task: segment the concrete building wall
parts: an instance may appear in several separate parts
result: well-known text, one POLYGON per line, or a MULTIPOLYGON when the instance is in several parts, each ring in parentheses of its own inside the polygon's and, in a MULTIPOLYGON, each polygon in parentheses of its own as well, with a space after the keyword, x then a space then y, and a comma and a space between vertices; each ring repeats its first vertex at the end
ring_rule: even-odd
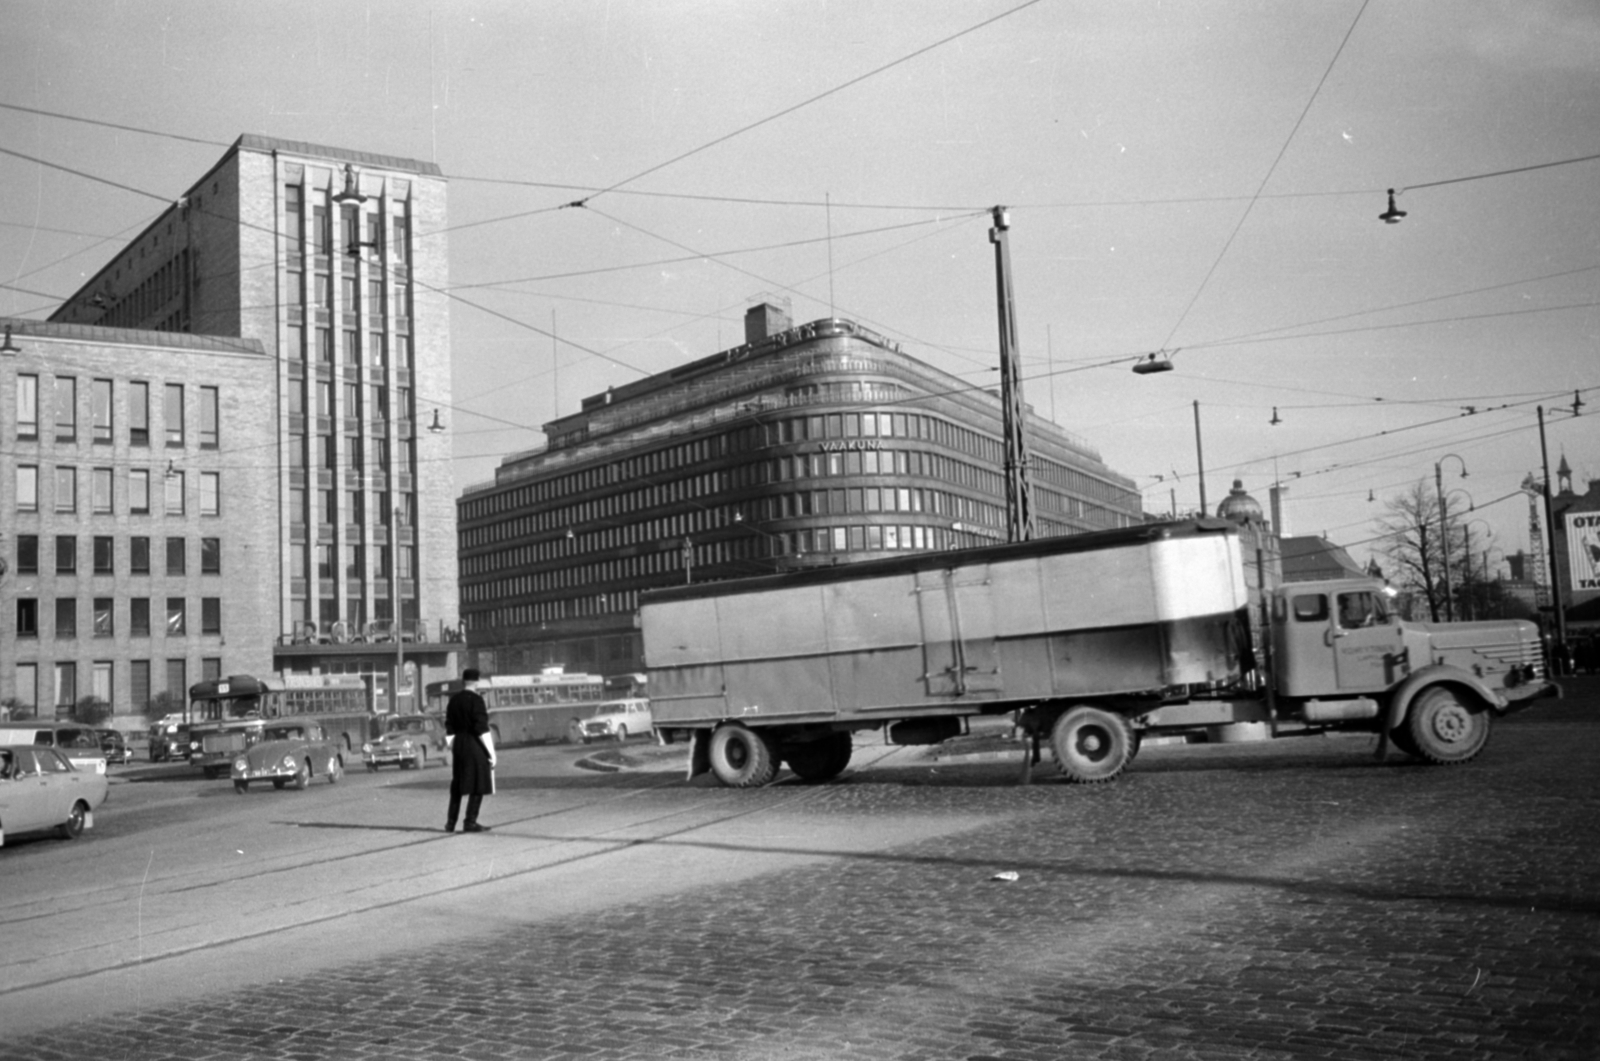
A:
POLYGON ((96 668, 109 668, 110 697, 121 727, 135 728, 145 705, 134 698, 134 667, 148 667, 150 694, 168 691, 179 697, 210 670, 222 674, 270 671, 274 616, 276 492, 270 451, 277 430, 272 405, 258 400, 271 386, 273 363, 255 342, 12 320, 15 354, 0 357, 0 513, 4 514, 3 554, 9 570, 0 580, 0 699, 30 696, 24 676, 31 670, 37 702, 23 705, 45 716, 55 712, 54 679, 58 664, 73 667, 77 698, 93 694, 96 668), (31 432, 20 420, 19 388, 37 387, 37 421, 31 432), (55 399, 61 380, 74 381, 70 433, 55 399), (55 613, 60 601, 75 601, 71 636, 59 636, 55 613), (26 505, 17 490, 25 469, 37 470, 37 502, 26 505), (57 570, 57 538, 73 538, 74 572, 57 570), (182 422, 165 417, 167 385, 182 387, 182 422), (168 600, 183 600, 183 632, 169 630, 168 600), (134 600, 148 601, 149 630, 136 630, 133 621, 134 600), (181 541, 182 574, 168 569, 168 541, 181 541), (220 626, 206 630, 206 601, 217 601, 220 626), (202 406, 211 392, 216 398, 215 434, 202 406), (34 630, 18 629, 30 600, 34 611, 34 630), (24 564, 20 549, 33 541, 37 563, 24 564), (148 571, 135 570, 136 551, 148 558, 148 571), (138 501, 140 479, 148 484, 147 504, 138 501), (100 386, 109 386, 110 405, 100 402, 100 386), (216 556, 216 571, 206 571, 205 555, 216 556), (138 402, 138 383, 147 386, 147 403, 138 402))

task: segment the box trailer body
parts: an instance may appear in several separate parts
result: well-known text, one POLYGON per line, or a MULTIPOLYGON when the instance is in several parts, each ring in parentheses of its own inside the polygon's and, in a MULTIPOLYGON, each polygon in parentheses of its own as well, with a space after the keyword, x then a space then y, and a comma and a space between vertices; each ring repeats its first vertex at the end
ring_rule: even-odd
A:
MULTIPOLYGON (((783 761, 804 778, 832 777, 848 762, 851 732, 882 727, 895 743, 934 743, 960 732, 963 716, 1013 713, 1032 734, 1049 733, 1059 762, 1078 781, 1114 776, 1136 749, 1140 734, 1154 729, 1189 730, 1244 721, 1280 721, 1274 690, 1252 643, 1245 563, 1236 527, 1221 520, 1154 525, 946 553, 929 553, 773 576, 653 591, 641 599, 640 614, 655 726, 662 739, 692 741, 691 773, 708 766, 729 785, 764 784, 783 761)), ((1272 593, 1273 625, 1294 635, 1270 639, 1301 688, 1283 701, 1282 724, 1305 722, 1295 705, 1320 698, 1363 702, 1326 710, 1316 725, 1376 724, 1375 672, 1393 689, 1408 635, 1413 659, 1427 656, 1436 633, 1406 634, 1388 621, 1382 647, 1366 644, 1339 668, 1340 650, 1356 646, 1323 623, 1313 633, 1282 621, 1296 598, 1272 593), (1319 672, 1307 655, 1326 662, 1319 672)), ((1538 653, 1537 631, 1491 623, 1478 633, 1511 643, 1517 682, 1527 681, 1528 653, 1538 653)))

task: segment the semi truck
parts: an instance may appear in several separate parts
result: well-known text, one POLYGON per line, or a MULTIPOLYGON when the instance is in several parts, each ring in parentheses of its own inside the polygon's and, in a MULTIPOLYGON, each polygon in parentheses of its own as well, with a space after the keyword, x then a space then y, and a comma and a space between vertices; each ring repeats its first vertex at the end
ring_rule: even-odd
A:
POLYGON ((1376 577, 1294 582, 1257 576, 1253 607, 1246 562, 1266 576, 1271 565, 1246 552, 1237 523, 1202 518, 945 552, 926 553, 743 579, 657 589, 641 595, 639 614, 657 739, 687 744, 690 777, 710 771, 724 786, 755 787, 770 783, 784 764, 803 780, 826 781, 847 769, 857 732, 880 729, 891 744, 936 744, 967 731, 974 716, 1011 715, 1032 748, 1024 757, 1025 780, 1046 742, 1062 774, 1074 782, 1106 782, 1120 775, 1149 736, 1226 734, 1247 726, 1270 738, 1348 730, 1375 733, 1380 759, 1392 748, 1433 764, 1464 764, 1484 748, 1493 719, 1561 690, 1546 677, 1541 634, 1532 621, 1506 620, 1438 624, 1402 620, 1376 577))

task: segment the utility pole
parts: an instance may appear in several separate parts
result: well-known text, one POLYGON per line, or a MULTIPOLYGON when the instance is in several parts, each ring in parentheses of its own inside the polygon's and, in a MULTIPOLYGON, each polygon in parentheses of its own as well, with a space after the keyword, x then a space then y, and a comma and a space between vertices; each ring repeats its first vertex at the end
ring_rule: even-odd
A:
POLYGON ((1004 464, 1006 491, 1008 542, 1031 540, 1034 536, 1034 519, 1031 504, 1031 485, 1025 427, 1025 410, 1021 389, 1020 364, 1008 242, 1009 214, 1003 206, 995 206, 992 210, 994 225, 989 231, 990 241, 995 247, 1004 445, 1004 464))
POLYGON ((1551 495, 1551 481, 1546 438, 1544 410, 1541 404, 1537 409, 1544 481, 1542 487, 1546 532, 1548 539, 1550 584, 1555 623, 1556 641, 1559 650, 1564 651, 1567 635, 1566 623, 1560 585, 1560 561, 1556 551, 1554 517, 1551 495))

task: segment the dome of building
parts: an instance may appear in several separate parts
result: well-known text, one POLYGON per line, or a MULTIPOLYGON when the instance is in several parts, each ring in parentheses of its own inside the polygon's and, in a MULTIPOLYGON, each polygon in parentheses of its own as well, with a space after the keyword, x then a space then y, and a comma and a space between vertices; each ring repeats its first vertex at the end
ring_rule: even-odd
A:
POLYGON ((1217 517, 1239 522, 1261 522, 1264 518, 1264 513, 1261 505, 1243 489, 1241 480, 1234 480, 1232 489, 1227 497, 1218 505, 1217 517))

